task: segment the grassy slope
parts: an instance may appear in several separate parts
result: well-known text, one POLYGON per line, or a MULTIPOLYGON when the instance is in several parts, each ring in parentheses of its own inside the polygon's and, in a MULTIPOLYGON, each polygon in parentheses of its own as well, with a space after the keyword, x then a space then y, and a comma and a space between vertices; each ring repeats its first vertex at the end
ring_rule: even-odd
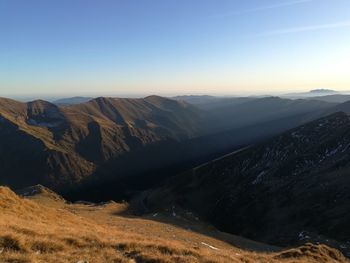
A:
MULTIPOLYGON (((313 245, 309 244, 302 247, 281 252, 251 252, 247 249, 240 249, 216 238, 207 236, 194 231, 190 231, 176 225, 174 221, 182 219, 170 219, 171 224, 154 221, 154 215, 142 218, 137 218, 124 214, 128 204, 107 203, 99 205, 67 204, 51 192, 44 192, 28 197, 33 200, 22 199, 5 187, 0 187, 0 262, 87 262, 221 262, 346 262, 345 258, 338 251, 322 245, 313 245)), ((198 223, 193 225, 194 229, 200 228, 207 231, 208 235, 215 236, 216 230, 198 223)), ((257 244, 243 239, 242 245, 247 247, 257 244)), ((166 216, 159 215, 163 221, 167 221, 166 216)), ((272 249, 267 247, 260 249, 272 249)), ((236 243, 240 240, 236 238, 236 243)))

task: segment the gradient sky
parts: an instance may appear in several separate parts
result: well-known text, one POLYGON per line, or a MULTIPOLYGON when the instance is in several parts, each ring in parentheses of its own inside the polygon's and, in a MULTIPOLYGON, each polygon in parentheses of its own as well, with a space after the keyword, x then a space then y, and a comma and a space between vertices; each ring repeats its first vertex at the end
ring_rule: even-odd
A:
POLYGON ((328 88, 340 90, 350 90, 350 0, 61 0, 57 1, 39 0, 0 0, 0 96, 28 95, 32 94, 63 95, 111 94, 115 95, 148 94, 255 94, 309 90, 316 88, 328 88))

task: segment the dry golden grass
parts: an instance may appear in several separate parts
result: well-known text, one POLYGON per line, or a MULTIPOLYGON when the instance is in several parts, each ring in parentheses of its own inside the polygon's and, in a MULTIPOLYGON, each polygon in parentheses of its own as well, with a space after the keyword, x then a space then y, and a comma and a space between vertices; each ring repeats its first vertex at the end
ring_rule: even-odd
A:
POLYGON ((302 247, 280 252, 270 253, 258 253, 240 249, 225 242, 174 226, 145 219, 129 218, 113 215, 112 211, 122 210, 126 204, 110 204, 103 206, 69 205, 62 203, 50 203, 50 207, 39 202, 20 198, 7 188, 0 186, 0 262, 25 263, 70 262, 74 263, 93 262, 99 263, 112 262, 152 262, 156 263, 177 262, 213 262, 272 262, 347 262, 340 252, 325 246, 308 244, 302 247))

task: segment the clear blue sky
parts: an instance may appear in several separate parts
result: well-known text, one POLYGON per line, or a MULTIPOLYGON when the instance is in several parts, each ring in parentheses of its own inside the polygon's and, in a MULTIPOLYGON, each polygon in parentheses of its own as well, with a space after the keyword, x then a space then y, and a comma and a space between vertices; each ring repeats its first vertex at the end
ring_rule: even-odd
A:
POLYGON ((267 93, 304 90, 316 88, 331 88, 341 90, 350 90, 350 0, 61 0, 57 1, 39 0, 0 0, 0 96, 38 94, 54 95, 121 94, 178 94, 201 93, 218 94, 267 93))

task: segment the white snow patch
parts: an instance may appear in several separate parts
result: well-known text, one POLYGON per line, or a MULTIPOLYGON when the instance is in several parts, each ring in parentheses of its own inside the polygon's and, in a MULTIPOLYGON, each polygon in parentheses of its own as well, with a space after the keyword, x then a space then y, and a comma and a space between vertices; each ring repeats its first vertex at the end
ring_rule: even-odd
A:
POLYGON ((210 245, 204 242, 201 242, 201 244, 210 248, 214 250, 220 250, 220 249, 210 245))
POLYGON ((350 144, 349 142, 349 145, 348 143, 342 151, 343 152, 344 152, 349 148, 350 144))
POLYGON ((252 183, 254 185, 258 184, 258 183, 262 182, 263 177, 266 173, 266 171, 263 171, 259 173, 259 174, 256 178, 252 183))
POLYGON ((300 232, 298 236, 299 237, 299 241, 300 240, 310 239, 310 236, 308 236, 306 231, 301 231, 303 232, 300 232))
POLYGON ((292 138, 300 139, 298 138, 303 137, 299 134, 297 133, 299 132, 294 132, 291 134, 292 138))

